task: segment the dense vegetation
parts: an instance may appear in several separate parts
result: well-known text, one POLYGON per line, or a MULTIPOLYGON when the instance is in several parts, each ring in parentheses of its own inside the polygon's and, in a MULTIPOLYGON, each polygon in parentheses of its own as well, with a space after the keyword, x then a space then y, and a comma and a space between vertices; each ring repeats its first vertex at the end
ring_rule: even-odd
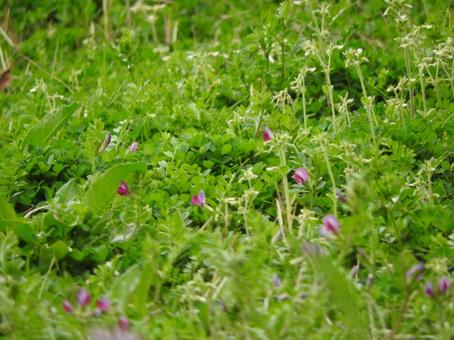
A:
POLYGON ((418 338, 449 339, 454 333, 454 299, 451 284, 454 267, 454 174, 453 170, 454 130, 454 4, 444 0, 347 0, 331 1, 213 0, 137 1, 3 0, 0 28, 0 105, 0 337, 16 339, 108 338, 217 339, 379 339, 418 338))

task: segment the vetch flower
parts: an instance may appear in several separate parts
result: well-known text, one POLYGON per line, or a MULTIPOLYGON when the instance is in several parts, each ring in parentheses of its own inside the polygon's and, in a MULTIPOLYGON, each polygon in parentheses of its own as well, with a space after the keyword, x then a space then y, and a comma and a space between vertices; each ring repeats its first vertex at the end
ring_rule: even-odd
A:
POLYGON ((205 195, 203 190, 202 190, 196 195, 192 196, 192 204, 198 206, 202 206, 206 204, 205 195))
POLYGON ((434 290, 431 283, 429 282, 427 282, 424 287, 424 292, 427 297, 433 297, 435 294, 434 290))
POLYGON ((122 196, 130 195, 129 194, 130 192, 128 187, 126 183, 123 181, 121 181, 117 189, 117 193, 122 196))
POLYGON ((264 141, 268 141, 272 139, 273 137, 273 133, 270 128, 266 127, 265 126, 263 133, 263 139, 264 141))
POLYGON ((272 278, 272 282, 275 287, 277 288, 281 287, 282 283, 280 277, 276 274, 274 274, 272 278))
POLYGON ((82 288, 82 289, 79 290, 77 294, 77 300, 79 304, 79 305, 84 306, 90 304, 91 300, 91 297, 88 291, 87 290, 82 288))
POLYGON ((345 194, 345 193, 340 190, 337 190, 336 192, 336 196, 337 200, 341 202, 342 203, 347 203, 347 198, 345 194))
POLYGON ((71 314, 74 310, 72 304, 67 300, 66 299, 63 303, 63 307, 64 311, 71 314))
POLYGON ((128 150, 132 153, 137 151, 139 145, 138 142, 133 142, 130 146, 128 150))
POLYGON ((405 274, 406 277, 408 281, 412 281, 415 277, 419 280, 422 276, 423 271, 424 273, 425 268, 424 264, 420 263, 413 265, 405 274))
POLYGON ((448 277, 442 277, 439 281, 439 289, 442 294, 446 294, 449 289, 451 285, 451 283, 448 277))
POLYGON ((309 175, 307 171, 303 168, 302 167, 297 169, 296 169, 294 173, 293 178, 298 185, 301 185, 306 183, 309 179, 309 175))
POLYGON ((118 321, 118 325, 121 330, 124 331, 128 330, 129 326, 129 322, 127 318, 125 316, 121 316, 118 321))
POLYGON ((323 224, 321 228, 320 229, 320 235, 325 236, 329 237, 338 234, 340 230, 340 224, 336 217, 332 215, 326 215, 323 219, 323 224))
POLYGON ((101 313, 102 312, 106 312, 110 307, 110 302, 107 297, 103 296, 105 297, 103 297, 96 302, 97 306, 101 313))

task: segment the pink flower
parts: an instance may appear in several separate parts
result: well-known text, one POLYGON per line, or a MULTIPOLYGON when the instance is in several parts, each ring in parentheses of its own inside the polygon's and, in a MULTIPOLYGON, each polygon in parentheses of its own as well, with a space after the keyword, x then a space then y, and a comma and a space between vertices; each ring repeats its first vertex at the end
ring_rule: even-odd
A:
POLYGON ((273 134, 271 130, 267 127, 265 127, 263 133, 263 139, 264 141, 268 141, 272 139, 273 138, 273 134))
POLYGON ((328 215, 323 218, 323 224, 320 229, 320 234, 323 236, 327 237, 331 237, 338 234, 340 230, 340 224, 336 217, 332 215, 328 215))
POLYGON ((451 285, 451 283, 448 277, 442 277, 439 282, 439 289, 442 294, 445 294, 449 289, 451 285))
POLYGON ((91 297, 88 291, 87 290, 82 288, 82 289, 79 290, 77 294, 77 300, 79 304, 79 305, 84 306, 90 304, 91 300, 91 297))
POLYGON ((124 331, 128 330, 129 326, 129 322, 127 318, 125 316, 121 316, 118 321, 118 325, 121 330, 124 331))
POLYGON ((103 297, 96 302, 97 306, 101 313, 102 312, 106 312, 110 307, 110 302, 107 297, 103 297))
POLYGON ((129 149, 129 153, 130 152, 132 153, 137 151, 139 145, 138 142, 134 142, 130 145, 129 149))
POLYGON ((301 185, 306 183, 309 179, 309 175, 307 171, 303 168, 302 167, 297 169, 296 169, 294 173, 293 178, 298 185, 301 185))
POLYGON ((202 190, 196 195, 192 196, 192 204, 197 206, 201 206, 205 205, 206 201, 205 200, 205 195, 203 190, 202 190))
POLYGON ((126 183, 123 181, 121 181, 117 189, 117 193, 122 196, 130 195, 129 194, 130 192, 128 187, 126 183))
POLYGON ((72 304, 67 300, 66 299, 63 303, 63 308, 66 313, 71 313, 69 314, 73 313, 74 310, 72 304))

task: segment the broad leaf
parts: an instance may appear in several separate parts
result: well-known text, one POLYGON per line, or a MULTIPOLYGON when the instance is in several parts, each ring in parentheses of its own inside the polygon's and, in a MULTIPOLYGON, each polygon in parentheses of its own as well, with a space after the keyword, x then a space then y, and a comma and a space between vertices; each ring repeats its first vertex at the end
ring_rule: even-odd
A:
POLYGON ((88 208, 93 212, 98 212, 105 208, 114 197, 116 193, 116 190, 122 180, 128 183, 135 173, 142 173, 146 171, 147 167, 146 163, 142 162, 134 162, 132 163, 128 163, 115 165, 104 172, 95 176, 87 192, 85 201, 88 208))
POLYGON ((64 126, 67 121, 75 111, 78 106, 75 102, 71 104, 66 106, 62 109, 48 116, 43 121, 32 127, 24 139, 24 145, 31 145, 43 147, 47 145, 48 141, 64 126))

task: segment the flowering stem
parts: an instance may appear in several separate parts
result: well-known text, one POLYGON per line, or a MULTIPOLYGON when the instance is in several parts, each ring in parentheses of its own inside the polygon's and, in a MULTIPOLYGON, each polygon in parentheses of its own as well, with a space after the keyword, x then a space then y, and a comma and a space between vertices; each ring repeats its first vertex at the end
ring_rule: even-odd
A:
POLYGON ((427 115, 427 106, 426 102, 425 85, 423 80, 423 76, 422 69, 420 66, 419 71, 419 78, 420 82, 421 90, 423 105, 424 115, 427 115))
POLYGON ((335 136, 337 132, 336 124, 336 120, 334 104, 333 93, 333 86, 331 85, 330 72, 331 55, 329 55, 328 60, 328 66, 324 67, 326 83, 327 84, 329 100, 329 104, 331 109, 332 118, 332 122, 335 136))
POLYGON ((404 48, 405 66, 406 64, 407 75, 409 83, 409 87, 410 107, 410 111, 413 118, 414 116, 414 97, 413 88, 411 84, 411 73, 410 58, 409 51, 407 47, 404 48))
POLYGON ((304 125, 304 129, 307 130, 307 118, 306 105, 306 101, 305 92, 306 94, 305 80, 303 76, 302 82, 302 86, 301 90, 303 105, 303 111, 304 125))
MULTIPOLYGON (((282 175, 282 182, 284 194, 285 206, 287 222, 287 227, 289 232, 290 232, 292 225, 292 214, 291 210, 292 210, 290 198, 289 187, 288 180, 286 175, 282 175)), ((279 151, 281 163, 281 166, 286 166, 287 162, 286 161, 285 145, 282 145, 279 151)))
MULTIPOLYGON (((369 125, 372 139, 375 140, 376 134, 375 136, 374 122, 375 118, 372 107, 372 103, 368 102, 367 105, 365 105, 368 118, 369 125)), ((361 69, 359 65, 356 65, 356 70, 360 81, 363 94, 365 100, 368 101, 368 98, 366 89, 363 75, 361 69)))

